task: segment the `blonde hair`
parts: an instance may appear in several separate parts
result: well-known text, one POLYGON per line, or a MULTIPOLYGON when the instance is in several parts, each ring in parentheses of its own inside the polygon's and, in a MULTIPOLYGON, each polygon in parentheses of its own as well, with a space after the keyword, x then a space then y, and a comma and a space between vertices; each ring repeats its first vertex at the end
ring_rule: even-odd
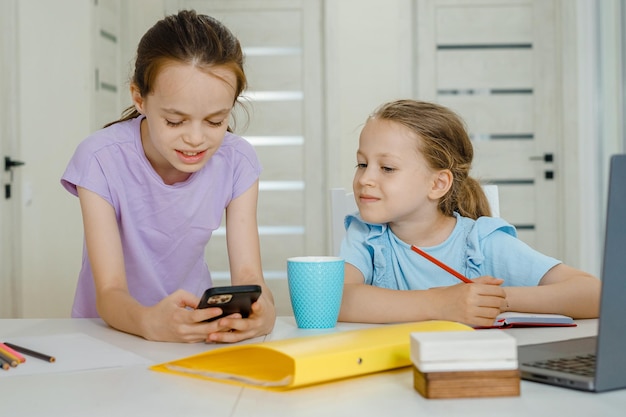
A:
POLYGON ((417 147, 428 163, 431 169, 436 170, 446 169, 451 171, 453 178, 451 189, 440 199, 438 207, 443 214, 452 216, 455 211, 463 216, 475 219, 482 216, 490 216, 491 212, 487 198, 479 182, 475 179, 469 176, 473 155, 473 147, 463 122, 458 115, 446 107, 432 103, 405 99, 386 103, 379 107, 370 117, 397 122, 408 128, 419 136, 417 147))

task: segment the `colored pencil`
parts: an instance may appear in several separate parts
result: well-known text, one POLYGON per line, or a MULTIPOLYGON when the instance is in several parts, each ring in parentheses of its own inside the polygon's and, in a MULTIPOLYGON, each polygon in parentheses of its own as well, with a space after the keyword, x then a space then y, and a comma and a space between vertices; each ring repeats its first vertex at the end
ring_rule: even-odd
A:
POLYGON ((16 367, 18 363, 16 359, 13 359, 13 358, 2 351, 0 351, 0 358, 10 365, 14 368, 16 367))
POLYGON ((22 354, 30 356, 39 359, 49 362, 55 362, 56 359, 54 357, 25 348, 8 342, 4 342, 4 344, 16 351, 22 354))
POLYGON ((7 363, 12 367, 16 367, 18 365, 18 361, 5 354, 2 352, 0 352, 0 359, 7 363))
POLYGON ((18 363, 24 363, 26 359, 20 354, 3 343, 0 342, 0 352, 2 352, 6 354, 6 356, 8 356, 18 361, 18 363))
POLYGON ((0 356, 0 368, 4 369, 5 370, 9 370, 10 366, 8 362, 2 358, 0 356))
POLYGON ((413 245, 412 244, 411 249, 433 263, 446 271, 465 283, 472 283, 472 281, 466 277, 450 267, 413 245))

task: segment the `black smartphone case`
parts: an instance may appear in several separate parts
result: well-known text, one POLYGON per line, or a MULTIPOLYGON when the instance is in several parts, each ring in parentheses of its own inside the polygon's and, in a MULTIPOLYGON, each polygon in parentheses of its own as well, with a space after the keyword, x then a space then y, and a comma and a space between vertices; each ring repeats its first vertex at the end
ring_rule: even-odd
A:
POLYGON ((213 307, 222 308, 223 314, 206 321, 213 321, 226 316, 236 313, 240 313, 243 318, 249 317, 252 303, 258 300, 261 294, 261 287, 258 285, 242 285, 236 286, 215 287, 207 289, 203 295, 198 306, 199 309, 213 307))

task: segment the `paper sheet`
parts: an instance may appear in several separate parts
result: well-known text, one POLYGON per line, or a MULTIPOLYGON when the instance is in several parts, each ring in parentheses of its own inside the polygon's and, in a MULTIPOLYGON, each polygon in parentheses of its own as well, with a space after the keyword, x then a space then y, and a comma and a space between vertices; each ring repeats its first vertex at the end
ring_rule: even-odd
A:
POLYGON ((147 366, 153 362, 136 354, 125 350, 87 335, 77 333, 43 336, 11 337, 1 341, 12 343, 56 358, 56 362, 51 363, 25 355, 26 361, 7 371, 0 370, 0 378, 5 378, 13 376, 53 373, 59 373, 108 368, 134 366, 140 365, 147 366))

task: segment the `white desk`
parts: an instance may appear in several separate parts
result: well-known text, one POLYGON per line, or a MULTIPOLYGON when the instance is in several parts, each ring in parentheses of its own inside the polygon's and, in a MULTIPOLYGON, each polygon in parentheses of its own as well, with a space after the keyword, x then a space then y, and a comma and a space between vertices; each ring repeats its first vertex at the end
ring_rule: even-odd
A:
MULTIPOLYGON (((146 365, 131 366, 75 372, 3 377, 0 381, 0 415, 13 417, 45 415, 52 416, 183 416, 187 417, 204 415, 240 417, 257 416, 396 416, 546 416, 550 415, 581 416, 623 416, 626 405, 626 390, 593 394, 522 381, 520 397, 435 400, 424 399, 413 388, 412 371, 407 368, 283 392, 273 392, 149 371, 146 365)), ((141 356, 152 363, 160 363, 218 347, 204 344, 182 344, 151 342, 110 329, 100 320, 76 319, 2 319, 0 323, 0 340, 28 336, 80 333, 85 334, 141 356)), ((596 320, 584 320, 575 328, 512 329, 507 331, 518 339, 518 344, 524 344, 594 335, 598 326, 596 320)), ((297 330, 292 317, 279 317, 274 332, 264 339, 268 340, 316 334, 324 331, 297 330)), ((334 331, 356 329, 367 325, 340 323, 334 331)))

